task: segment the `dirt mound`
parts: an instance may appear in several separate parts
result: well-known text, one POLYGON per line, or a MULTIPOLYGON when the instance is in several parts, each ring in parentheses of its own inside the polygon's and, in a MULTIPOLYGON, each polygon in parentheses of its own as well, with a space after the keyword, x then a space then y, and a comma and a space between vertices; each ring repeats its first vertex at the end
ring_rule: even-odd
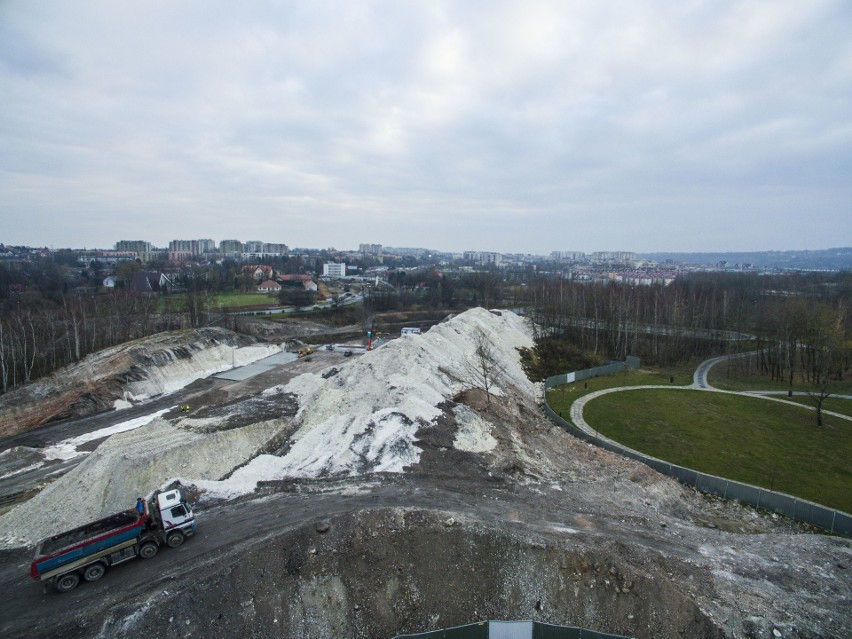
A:
POLYGON ((134 401, 179 388, 193 381, 230 368, 238 358, 241 365, 280 351, 279 347, 257 344, 255 339, 233 333, 225 329, 211 328, 170 332, 134 341, 89 355, 80 362, 0 398, 0 437, 7 437, 55 420, 92 414, 114 408, 116 401, 134 401))
POLYGON ((193 482, 199 496, 199 535, 183 546, 93 584, 82 584, 93 594, 73 600, 80 610, 43 619, 25 610, 27 637, 149 637, 152 627, 166 637, 383 637, 487 619, 527 619, 599 629, 637 637, 839 638, 852 635, 852 543, 807 532, 793 522, 701 495, 641 465, 575 439, 546 420, 537 404, 539 389, 522 375, 517 348, 532 343, 521 317, 478 309, 317 373, 308 373, 261 393, 204 407, 191 416, 168 414, 139 429, 111 438, 80 466, 33 500, 31 512, 20 506, 0 520, 9 533, 26 526, 31 534, 47 525, 39 513, 61 514, 73 498, 89 516, 108 503, 132 504, 136 486, 178 476, 193 482), (476 334, 489 334, 502 363, 499 379, 485 386, 464 363, 477 359, 476 334))
POLYGON ((193 583, 172 583, 167 592, 137 606, 112 610, 101 627, 102 637, 142 637, 150 625, 162 629, 162 636, 199 636, 228 639, 253 627, 252 636, 315 639, 350 637, 391 637, 398 633, 421 631, 489 619, 531 619, 552 623, 570 623, 642 638, 681 637, 724 638, 716 623, 666 577, 665 565, 648 564, 643 553, 608 542, 597 544, 560 533, 531 531, 435 511, 390 509, 345 514, 322 525, 311 524, 253 547, 250 551, 198 568, 193 583))

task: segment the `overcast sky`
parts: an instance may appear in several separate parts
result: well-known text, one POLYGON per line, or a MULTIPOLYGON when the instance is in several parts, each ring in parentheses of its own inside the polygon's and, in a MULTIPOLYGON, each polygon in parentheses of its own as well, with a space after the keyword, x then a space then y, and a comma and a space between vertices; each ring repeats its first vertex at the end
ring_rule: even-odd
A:
POLYGON ((171 239, 254 239, 300 247, 357 248, 358 243, 545 254, 553 250, 718 251, 827 248, 852 245, 852 3, 847 0, 663 0, 273 1, 0 0, 0 242, 38 246, 111 248, 119 240, 143 239, 164 247, 171 239))

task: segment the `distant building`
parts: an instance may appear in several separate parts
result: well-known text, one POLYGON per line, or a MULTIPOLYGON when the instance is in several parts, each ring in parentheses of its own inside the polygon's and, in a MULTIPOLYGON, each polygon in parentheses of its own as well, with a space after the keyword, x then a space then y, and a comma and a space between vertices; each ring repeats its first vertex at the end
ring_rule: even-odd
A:
POLYGON ((559 260, 574 261, 584 261, 586 256, 584 252, 576 251, 552 251, 550 257, 553 259, 559 260))
POLYGON ((342 278, 346 276, 346 263, 324 263, 323 268, 323 277, 342 278))
POLYGON ((248 254, 263 254, 263 242, 255 240, 245 242, 243 246, 243 253, 248 254))
POLYGON ((306 274, 284 274, 277 277, 278 282, 282 283, 282 287, 289 287, 293 288, 300 287, 307 291, 316 292, 318 288, 316 283, 313 281, 311 276, 306 274))
POLYGON ((492 252, 468 251, 464 251, 464 260, 473 262, 480 265, 500 265, 502 262, 502 255, 498 253, 492 252))
POLYGON ((156 292, 170 288, 171 283, 168 277, 164 274, 156 272, 150 272, 138 271, 133 274, 130 286, 133 291, 140 292, 156 292))
POLYGON ((169 249, 168 253, 170 261, 180 261, 192 258, 193 256, 193 241, 189 240, 173 240, 169 242, 169 249))
POLYGON ((126 251, 80 251, 77 257, 78 263, 87 265, 94 261, 100 262, 102 264, 114 265, 123 261, 129 261, 137 259, 138 255, 136 252, 126 251))
POLYGON ((232 239, 222 240, 220 243, 220 253, 227 255, 235 255, 243 253, 243 244, 241 241, 232 239))
POLYGON ((253 279, 257 282, 261 282, 272 278, 274 274, 274 271, 272 267, 268 265, 247 265, 243 267, 243 271, 251 273, 253 279))
POLYGON ((372 255, 381 255, 383 251, 383 248, 381 244, 359 244, 359 252, 363 254, 372 255))
POLYGON ((216 251, 216 246, 215 242, 211 239, 202 239, 198 240, 195 240, 194 250, 196 255, 201 255, 215 253, 216 251))
POLYGON ((152 248, 150 242, 138 240, 130 241, 124 240, 116 243, 115 248, 116 252, 132 252, 136 253, 141 261, 145 262, 151 260, 152 248))
POLYGON ((262 246, 263 253, 267 255, 274 256, 283 256, 289 254, 289 249, 286 244, 278 243, 264 243, 262 246))
POLYGON ((637 257, 635 252, 617 251, 615 252, 596 252, 592 253, 591 258, 592 262, 599 263, 620 263, 625 264, 636 261, 637 257))
POLYGON ((215 253, 216 249, 216 243, 211 239, 199 239, 195 240, 173 240, 169 243, 168 254, 169 261, 180 261, 194 258, 206 254, 215 253))
POLYGON ((258 286, 258 292, 277 292, 281 290, 281 285, 271 280, 267 280, 263 282, 258 286))

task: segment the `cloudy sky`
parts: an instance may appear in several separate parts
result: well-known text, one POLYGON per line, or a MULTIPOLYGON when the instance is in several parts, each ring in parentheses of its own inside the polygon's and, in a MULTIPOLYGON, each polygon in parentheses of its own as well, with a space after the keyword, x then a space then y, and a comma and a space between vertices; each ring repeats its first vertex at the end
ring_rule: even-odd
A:
POLYGON ((357 248, 360 242, 454 250, 548 253, 553 250, 716 251, 826 248, 852 245, 852 4, 847 0, 633 0, 285 1, 149 0, 135 3, 110 0, 0 0, 0 243, 111 248, 118 240, 144 239, 162 247, 173 239, 254 239, 303 247, 357 248))

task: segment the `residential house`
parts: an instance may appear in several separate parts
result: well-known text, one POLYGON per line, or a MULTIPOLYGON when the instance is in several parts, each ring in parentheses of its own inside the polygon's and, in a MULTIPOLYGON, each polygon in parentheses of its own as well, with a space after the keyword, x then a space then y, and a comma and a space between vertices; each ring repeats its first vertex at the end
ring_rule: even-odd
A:
POLYGON ((271 280, 266 280, 261 283, 258 288, 258 292, 269 293, 276 293, 282 289, 281 285, 271 280))

